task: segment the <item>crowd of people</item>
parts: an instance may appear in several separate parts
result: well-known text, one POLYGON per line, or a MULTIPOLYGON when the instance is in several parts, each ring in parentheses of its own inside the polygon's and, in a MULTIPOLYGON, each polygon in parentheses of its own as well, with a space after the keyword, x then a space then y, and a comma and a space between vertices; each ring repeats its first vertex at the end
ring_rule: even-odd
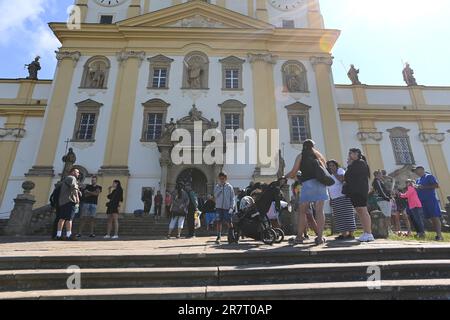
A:
MULTIPOLYGON (((441 229, 441 210, 436 194, 439 185, 435 177, 429 173, 422 167, 417 167, 413 170, 419 178, 415 181, 410 179, 401 191, 395 180, 386 174, 386 170, 376 170, 373 175, 373 181, 370 188, 371 172, 366 158, 360 149, 349 149, 346 168, 334 160, 328 160, 318 151, 313 140, 306 140, 303 145, 303 150, 298 156, 291 171, 274 185, 252 183, 244 190, 235 189, 228 181, 228 175, 223 171, 218 175, 213 194, 207 196, 207 200, 199 199, 190 184, 178 183, 174 192, 167 192, 164 197, 159 190, 154 197, 144 200, 145 210, 148 214, 153 201, 156 220, 160 219, 163 205, 170 220, 167 237, 170 239, 176 230, 176 238, 180 238, 186 223, 187 229, 187 238, 196 237, 196 231, 200 226, 200 214, 207 230, 216 229, 217 234, 216 243, 221 244, 223 227, 232 228, 233 215, 239 211, 239 201, 246 196, 250 196, 256 200, 260 212, 268 215, 276 227, 280 227, 277 213, 280 209, 279 201, 283 199, 281 188, 290 179, 296 180, 292 186, 292 206, 297 215, 297 236, 289 240, 292 245, 302 244, 309 237, 308 230, 312 229, 316 235, 315 242, 318 246, 324 243, 325 218, 324 207, 328 200, 330 205, 334 219, 334 228, 339 235, 336 240, 355 240, 354 234, 357 229, 356 215, 362 225, 363 233, 358 239, 361 243, 374 241, 370 211, 377 209, 382 212, 391 231, 401 235, 411 236, 413 227, 417 233, 416 237, 422 240, 425 236, 425 220, 430 220, 436 232, 435 241, 443 240, 441 229), (401 233, 401 219, 402 218, 408 232, 401 233), (271 195, 267 199, 261 198, 262 193, 271 195)), ((57 240, 74 240, 81 238, 87 223, 90 228, 89 237, 95 238, 95 221, 99 196, 103 192, 103 188, 97 184, 97 177, 92 177, 89 185, 80 185, 78 181, 80 173, 75 167, 56 187, 51 197, 51 204, 56 210, 53 238, 57 240), (78 231, 75 236, 72 232, 72 222, 78 213, 81 218, 78 231), (62 235, 65 226, 66 235, 62 235)), ((106 239, 119 239, 119 213, 124 194, 120 181, 115 180, 108 189, 107 218, 108 216, 106 239)))

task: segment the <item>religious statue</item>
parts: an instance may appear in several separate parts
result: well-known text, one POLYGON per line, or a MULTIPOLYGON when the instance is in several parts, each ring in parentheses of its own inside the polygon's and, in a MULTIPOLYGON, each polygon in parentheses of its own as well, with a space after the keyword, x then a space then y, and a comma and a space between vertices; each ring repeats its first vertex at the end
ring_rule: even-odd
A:
POLYGON ((416 80, 414 76, 414 72, 411 68, 409 63, 407 63, 406 62, 405 67, 403 70, 403 78, 407 85, 410 86, 417 86, 417 84, 416 80))
POLYGON ((286 76, 286 78, 287 88, 289 92, 300 92, 302 91, 301 84, 300 71, 296 69, 291 69, 289 73, 286 76))
POLYGON ((202 75, 203 73, 202 66, 201 62, 196 60, 192 59, 193 61, 189 63, 185 61, 185 63, 187 70, 187 83, 190 89, 201 89, 202 87, 202 75))
POLYGON ((41 57, 37 56, 34 61, 29 64, 25 65, 25 67, 27 67, 29 74, 30 75, 26 78, 28 79, 33 80, 38 80, 38 71, 41 70, 41 66, 39 61, 41 57))
POLYGON ((359 74, 360 70, 355 68, 356 67, 352 64, 349 71, 348 70, 348 74, 347 74, 352 83, 352 85, 361 85, 361 83, 359 79, 359 74))
POLYGON ((62 179, 64 179, 70 172, 73 166, 76 161, 76 156, 73 150, 73 148, 69 148, 69 152, 62 158, 62 160, 64 163, 64 168, 62 174, 62 179))
POLYGON ((104 70, 102 70, 101 66, 97 64, 96 66, 89 70, 89 87, 92 88, 103 88, 104 86, 105 78, 105 74, 104 70))

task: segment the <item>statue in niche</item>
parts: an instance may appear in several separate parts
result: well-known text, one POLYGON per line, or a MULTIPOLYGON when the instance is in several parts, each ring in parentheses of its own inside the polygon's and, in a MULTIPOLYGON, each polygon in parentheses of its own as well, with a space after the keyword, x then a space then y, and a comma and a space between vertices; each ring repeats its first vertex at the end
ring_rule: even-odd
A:
POLYGON ((189 60, 190 61, 185 61, 185 63, 187 74, 187 82, 188 88, 193 89, 201 89, 202 87, 202 80, 204 72, 203 70, 204 66, 204 61, 200 58, 202 57, 194 57, 189 60))
POLYGON ((412 69, 411 68, 409 63, 407 63, 406 62, 405 67, 403 70, 403 78, 407 85, 410 86, 417 86, 417 84, 416 80, 414 76, 414 70, 412 69))
POLYGON ((359 79, 359 76, 360 70, 355 68, 356 67, 352 64, 349 71, 348 70, 348 74, 347 74, 352 83, 352 85, 361 85, 361 83, 359 79))
POLYGON ((104 88, 105 80, 105 72, 102 67, 103 66, 99 63, 98 63, 91 66, 89 71, 88 78, 88 87, 91 88, 104 88))
POLYGON ((292 64, 285 66, 284 71, 285 83, 287 91, 292 93, 299 92, 306 92, 308 91, 307 84, 304 71, 300 68, 300 66, 293 64, 292 64))
POLYGON ((37 56, 34 61, 29 64, 25 65, 25 67, 27 67, 29 74, 30 75, 26 78, 28 79, 33 80, 38 80, 38 71, 41 70, 41 66, 39 61, 41 57, 37 56))

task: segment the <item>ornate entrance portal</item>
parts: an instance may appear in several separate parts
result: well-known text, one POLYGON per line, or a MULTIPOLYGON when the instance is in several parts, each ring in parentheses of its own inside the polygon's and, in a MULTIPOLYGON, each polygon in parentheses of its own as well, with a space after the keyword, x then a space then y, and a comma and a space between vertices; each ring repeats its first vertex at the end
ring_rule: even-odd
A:
POLYGON ((181 172, 178 177, 176 181, 178 183, 182 183, 186 185, 190 185, 192 189, 196 192, 197 195, 205 199, 207 194, 211 192, 211 190, 208 190, 208 180, 204 173, 200 169, 190 168, 192 169, 187 169, 181 172))
MULTIPOLYGON (((177 181, 190 182, 193 189, 200 196, 205 197, 208 193, 212 194, 216 178, 224 166, 220 164, 207 165, 205 164, 185 164, 177 165, 173 164, 171 157, 171 153, 175 143, 171 141, 172 133, 177 129, 184 129, 190 132, 193 138, 195 128, 194 124, 197 122, 202 122, 202 137, 206 130, 218 128, 218 123, 213 119, 209 120, 203 117, 201 112, 194 105, 189 113, 189 115, 179 120, 175 123, 172 118, 170 123, 166 124, 164 133, 157 144, 161 155, 160 161, 161 169, 161 191, 164 195, 166 191, 174 191, 177 181)), ((191 159, 194 159, 194 152, 203 151, 206 144, 205 142, 201 148, 197 147, 191 148, 191 159)))

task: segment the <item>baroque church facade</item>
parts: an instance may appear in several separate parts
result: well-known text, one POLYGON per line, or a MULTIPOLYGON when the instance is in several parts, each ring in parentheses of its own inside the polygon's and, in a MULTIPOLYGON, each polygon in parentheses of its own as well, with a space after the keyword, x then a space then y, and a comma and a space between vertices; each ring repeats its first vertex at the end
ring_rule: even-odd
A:
MULTIPOLYGON (((229 129, 278 129, 281 153, 288 169, 292 166, 304 140, 312 137, 328 159, 335 159, 345 164, 348 148, 359 147, 367 154, 372 169, 383 168, 395 175, 408 176, 412 165, 422 165, 440 180, 439 196, 443 204, 450 192, 450 87, 401 86, 339 85, 333 82, 331 51, 340 34, 338 30, 325 29, 318 0, 107 0, 76 0, 75 5, 82 21, 80 28, 68 28, 67 23, 50 23, 50 27, 63 46, 56 52, 57 66, 53 80, 0 79, 0 213, 10 212, 23 182, 29 180, 35 183, 36 208, 45 205, 55 184, 60 178, 64 165, 61 159, 69 147, 73 149, 77 159, 75 163, 86 177, 97 175, 102 186, 107 188, 115 178, 122 182, 126 195, 122 211, 130 213, 141 207, 141 196, 143 188, 165 191, 173 189, 177 180, 190 177, 197 192, 203 194, 211 192, 218 172, 225 169, 234 187, 244 187, 252 180, 268 179, 260 174, 263 164, 174 165, 169 155, 174 145, 168 138, 173 128, 183 128, 193 133, 195 121, 201 121, 202 131, 216 128, 222 131, 229 129)), ((102 194, 100 212, 105 211, 106 194, 102 194)))

